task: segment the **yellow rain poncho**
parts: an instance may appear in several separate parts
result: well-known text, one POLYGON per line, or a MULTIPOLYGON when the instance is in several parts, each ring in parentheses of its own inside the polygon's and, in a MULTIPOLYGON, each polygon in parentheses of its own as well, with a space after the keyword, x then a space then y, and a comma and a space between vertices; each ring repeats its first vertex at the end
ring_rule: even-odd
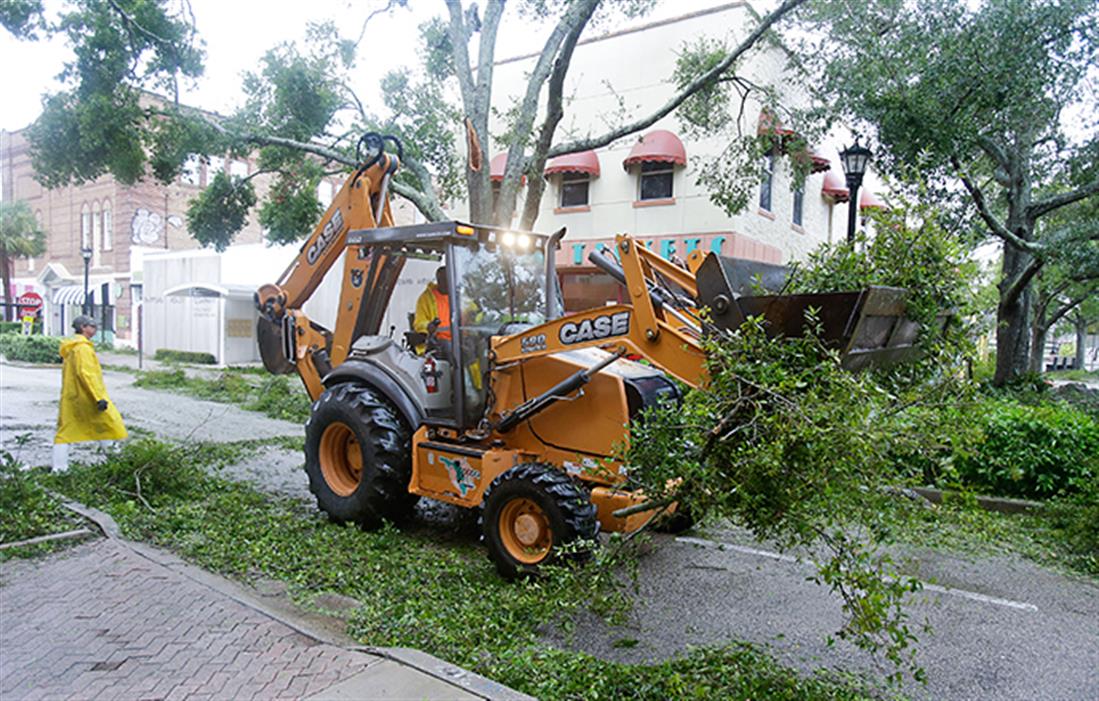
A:
POLYGON ((55 442, 59 444, 87 441, 110 440, 119 440, 127 437, 127 432, 119 412, 109 398, 103 382, 102 371, 91 340, 82 335, 77 335, 63 339, 60 347, 60 354, 63 360, 61 400, 59 405, 58 424, 55 442), (97 405, 100 400, 107 400, 107 410, 99 411, 97 405))

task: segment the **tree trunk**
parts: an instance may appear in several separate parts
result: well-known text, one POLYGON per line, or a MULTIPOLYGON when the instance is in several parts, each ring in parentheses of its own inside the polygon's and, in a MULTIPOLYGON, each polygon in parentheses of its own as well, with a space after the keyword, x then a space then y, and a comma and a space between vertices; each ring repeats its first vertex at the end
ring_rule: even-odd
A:
POLYGON ((0 254, 0 277, 2 277, 3 291, 3 299, 5 303, 3 317, 3 321, 11 321, 13 308, 11 305, 12 301, 11 294, 11 274, 12 260, 5 254, 0 254))
POLYGON ((1030 350, 1030 360, 1028 366, 1028 372, 1039 373, 1043 371, 1044 349, 1047 329, 1044 328, 1044 324, 1040 320, 1036 320, 1031 329, 1030 350))
POLYGON ((1085 347, 1087 339, 1087 320, 1084 315, 1078 311, 1075 316, 1074 321, 1076 340, 1075 367, 1081 370, 1086 369, 1085 361, 1086 359, 1085 347))
POLYGON ((1011 283, 1024 273, 1031 261, 1031 256, 1010 246, 1005 246, 1002 273, 1002 280, 1000 285, 1001 297, 997 312, 997 351, 996 368, 993 381, 996 386, 1002 386, 1026 371, 1030 360, 1029 316, 1031 304, 1031 285, 1025 285, 1022 290, 1013 295, 1007 295, 1011 287, 1011 283))

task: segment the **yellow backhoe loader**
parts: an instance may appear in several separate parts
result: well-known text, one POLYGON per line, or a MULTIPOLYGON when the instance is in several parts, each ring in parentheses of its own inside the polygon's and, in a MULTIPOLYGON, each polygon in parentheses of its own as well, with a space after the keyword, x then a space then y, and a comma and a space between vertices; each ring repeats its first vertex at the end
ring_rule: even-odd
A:
POLYGON ((633 531, 652 513, 614 514, 645 501, 643 495, 624 490, 625 468, 616 458, 616 448, 627 441, 629 424, 649 405, 681 400, 676 380, 696 388, 706 383, 703 335, 736 328, 749 315, 763 315, 772 333, 798 335, 808 307, 818 308, 825 335, 852 369, 909 357, 918 328, 903 316, 904 291, 884 287, 832 295, 752 295, 753 282, 781 279, 783 269, 692 251, 687 270, 664 260, 626 235, 618 235, 613 253, 595 252, 590 260, 626 287, 628 302, 563 315, 553 257, 565 230, 546 235, 452 221, 394 227, 388 199, 389 184, 400 163, 400 143, 371 133, 361 141, 370 157, 348 178, 294 261, 276 283, 261 286, 255 297, 260 313, 258 336, 264 364, 272 372, 298 372, 314 404, 306 429, 306 471, 319 508, 335 521, 372 526, 407 515, 421 496, 482 511, 483 536, 490 556, 503 577, 513 577, 552 560, 569 541, 593 539, 599 531, 633 531), (443 265, 448 317, 415 327, 408 280, 432 280, 443 265), (307 318, 302 307, 341 258, 343 267, 338 311, 332 331, 307 318), (409 328, 395 339, 393 331, 408 320, 409 328))

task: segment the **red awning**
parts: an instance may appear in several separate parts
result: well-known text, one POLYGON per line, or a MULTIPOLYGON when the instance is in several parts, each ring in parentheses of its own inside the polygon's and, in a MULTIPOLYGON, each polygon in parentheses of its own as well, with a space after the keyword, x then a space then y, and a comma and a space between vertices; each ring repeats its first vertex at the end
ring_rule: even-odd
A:
POLYGON ((871 189, 863 187, 859 197, 859 204, 860 210, 875 209, 889 210, 888 205, 876 195, 871 189))
POLYGON ((761 134, 769 133, 782 138, 790 137, 795 135, 794 131, 783 126, 781 120, 769 110, 763 109, 760 114, 758 124, 758 133, 761 134))
POLYGON ((563 155, 551 159, 546 166, 544 171, 545 175, 564 173, 580 173, 587 174, 594 178, 600 176, 600 166, 597 154, 592 149, 581 152, 563 155))
POLYGON ((664 162, 679 165, 686 165, 686 156, 685 149, 680 139, 670 131, 662 130, 655 130, 645 135, 632 149, 629 155, 623 162, 623 166, 627 168, 632 165, 647 162, 664 162))
POLYGON ((849 191, 846 186, 844 177, 834 170, 830 170, 825 173, 822 186, 821 195, 832 199, 836 202, 847 202, 850 195, 849 191))
MULTIPOLYGON (((490 180, 493 182, 502 182, 507 164, 507 152, 496 155, 490 160, 490 180)), ((525 184, 526 180, 526 175, 521 176, 521 184, 525 184)))
POLYGON ((811 160, 810 173, 818 173, 828 171, 831 169, 831 163, 829 159, 811 150, 809 154, 811 160))
POLYGON ((503 181, 507 160, 507 153, 500 153, 491 159, 490 164, 490 179, 495 182, 503 181))

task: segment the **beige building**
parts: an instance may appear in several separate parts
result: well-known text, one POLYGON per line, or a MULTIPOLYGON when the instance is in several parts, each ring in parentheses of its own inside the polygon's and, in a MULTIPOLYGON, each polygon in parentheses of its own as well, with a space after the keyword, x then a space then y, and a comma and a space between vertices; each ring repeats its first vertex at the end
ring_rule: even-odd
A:
MULTIPOLYGON (((800 190, 795 188, 792 174, 778 154, 763 164, 772 175, 752 196, 749 207, 731 218, 710 201, 709 193, 695 184, 702 160, 721 154, 727 145, 716 138, 691 140, 682 135, 674 113, 641 134, 622 139, 605 148, 550 160, 545 170, 548 185, 535 229, 548 232, 565 226, 568 232, 557 260, 569 309, 603 302, 619 293, 616 285, 589 265, 586 256, 621 232, 630 233, 666 257, 683 257, 697 247, 726 255, 777 263, 800 259, 823 242, 844 238, 847 222, 847 193, 835 143, 814 145, 813 171, 800 190)), ((595 134, 611 124, 655 111, 673 95, 674 86, 669 82, 680 50, 704 37, 736 44, 755 24, 749 5, 738 2, 585 40, 576 47, 565 89, 566 112, 557 136, 595 134)), ((753 52, 741 72, 757 84, 776 87, 785 104, 804 107, 808 98, 800 87, 802 79, 787 68, 787 54, 775 46, 753 52)), ((495 70, 497 105, 509 104, 520 97, 537 55, 501 60, 495 70)), ((755 129, 766 123, 781 134, 793 135, 763 111, 762 104, 749 101, 742 122, 743 129, 755 129)), ((489 163, 495 179, 502 177, 506 155, 500 153, 489 163)))

